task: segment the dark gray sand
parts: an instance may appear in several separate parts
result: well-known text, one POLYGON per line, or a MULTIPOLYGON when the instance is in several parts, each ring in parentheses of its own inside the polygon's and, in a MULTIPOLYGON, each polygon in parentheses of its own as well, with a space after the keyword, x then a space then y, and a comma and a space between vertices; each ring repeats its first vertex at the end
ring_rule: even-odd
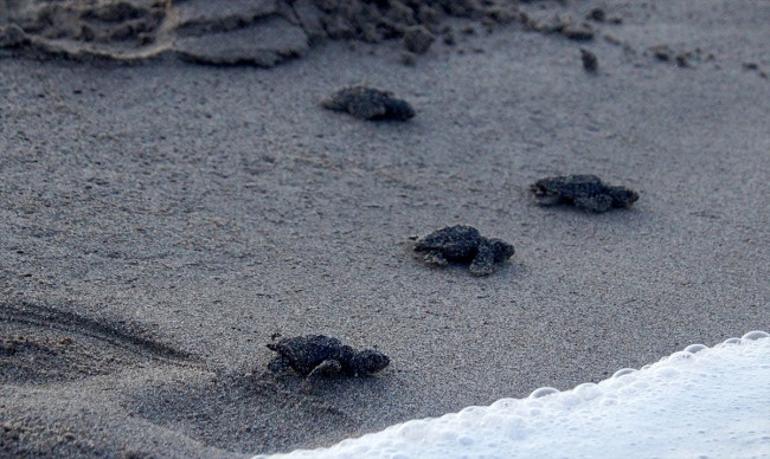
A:
MULTIPOLYGON (((606 14, 623 18, 623 25, 593 22, 598 37, 588 43, 526 30, 516 23, 487 34, 478 23, 456 22, 458 32, 471 23, 476 33, 457 33, 455 47, 438 40, 413 68, 400 64, 401 40, 377 45, 323 42, 305 57, 267 71, 246 67, 216 68, 169 60, 137 66, 0 58, 0 456, 218 457, 325 445, 398 422, 526 394, 544 384, 562 389, 606 377, 618 368, 640 366, 697 341, 709 345, 752 329, 770 329, 770 135, 770 82, 762 75, 770 66, 770 5, 765 1, 616 1, 606 14), (276 331, 284 335, 329 334, 357 347, 375 346, 391 358, 391 366, 373 377, 331 380, 307 396, 298 377, 265 374, 272 353, 264 346, 276 331), (413 258, 410 237, 462 222, 517 246, 512 262, 489 278, 469 277, 463 268, 430 269, 413 258), (569 208, 541 208, 531 201, 527 187, 542 176, 590 173, 637 190, 641 197, 631 209, 596 215, 569 208), (340 87, 362 83, 389 90, 413 103, 418 115, 407 123, 371 123, 325 111, 318 102, 340 87), (688 56, 686 67, 656 58, 650 48, 661 45, 688 56), (601 72, 588 76, 581 65, 579 47, 591 50, 601 62, 601 72)), ((526 5, 545 17, 566 9, 581 19, 594 5, 583 1, 570 6, 526 5)))

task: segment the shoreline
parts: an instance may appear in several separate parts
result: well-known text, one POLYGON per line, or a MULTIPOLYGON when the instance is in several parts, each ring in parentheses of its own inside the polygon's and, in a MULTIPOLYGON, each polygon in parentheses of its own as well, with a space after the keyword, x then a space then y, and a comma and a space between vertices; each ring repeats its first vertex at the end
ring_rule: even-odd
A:
POLYGON ((571 457, 624 456, 661 455, 678 457, 707 456, 761 457, 770 451, 762 429, 767 426, 768 390, 757 382, 768 376, 768 367, 761 364, 770 353, 770 333, 753 330, 740 338, 731 338, 712 347, 694 344, 639 369, 623 368, 598 383, 584 383, 563 392, 549 387, 538 388, 527 397, 501 399, 488 406, 471 406, 436 418, 416 419, 356 438, 347 439, 331 447, 312 450, 297 450, 284 454, 253 456, 257 459, 352 457, 365 454, 370 457, 390 457, 394 455, 426 458, 465 457, 560 457, 568 453, 571 457))

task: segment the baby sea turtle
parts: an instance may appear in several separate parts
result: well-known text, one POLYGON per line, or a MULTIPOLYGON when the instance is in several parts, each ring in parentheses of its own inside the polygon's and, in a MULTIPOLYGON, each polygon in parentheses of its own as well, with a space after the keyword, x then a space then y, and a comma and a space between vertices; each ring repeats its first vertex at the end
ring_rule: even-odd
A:
POLYGON ((267 366, 272 372, 279 372, 289 367, 308 380, 315 377, 329 375, 361 376, 376 373, 389 365, 390 359, 382 353, 373 349, 356 350, 350 346, 343 344, 339 339, 322 335, 308 335, 283 339, 267 344, 268 348, 279 354, 267 366))
POLYGON ((508 259, 515 253, 513 245, 499 239, 489 239, 482 236, 476 228, 464 225, 456 225, 441 229, 430 234, 417 241, 414 250, 419 253, 425 253, 423 259, 427 263, 439 266, 447 266, 450 262, 463 263, 469 263, 469 269, 472 274, 478 276, 485 276, 493 273, 508 259))
POLYGON ((391 92, 376 89, 363 86, 354 86, 341 89, 328 98, 322 101, 321 105, 328 110, 346 112, 358 118, 369 120, 390 120, 405 121, 415 116, 415 112, 409 103, 401 99, 395 98, 391 92))
POLYGON ((546 205, 567 204, 599 213, 615 208, 628 208, 640 198, 636 192, 621 186, 611 186, 604 183, 595 175, 570 175, 545 178, 537 181, 530 188, 540 205, 546 205))

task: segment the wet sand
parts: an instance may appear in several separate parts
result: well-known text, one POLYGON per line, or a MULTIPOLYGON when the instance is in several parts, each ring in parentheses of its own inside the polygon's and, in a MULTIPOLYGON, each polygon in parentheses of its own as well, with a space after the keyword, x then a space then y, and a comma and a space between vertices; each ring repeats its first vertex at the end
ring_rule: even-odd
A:
POLYGON ((0 58, 0 252, 0 455, 68 455, 133 457, 225 457, 324 445, 415 417, 433 416, 505 397, 520 397, 541 386, 565 387, 602 379, 621 367, 638 367, 697 341, 710 345, 750 330, 770 328, 770 156, 770 83, 760 72, 770 70, 770 7, 762 1, 619 2, 610 10, 623 16, 623 25, 602 24, 594 42, 582 43, 513 26, 463 36, 453 48, 438 41, 413 67, 402 65, 400 43, 320 42, 304 57, 270 69, 198 66, 171 59, 134 66, 20 58, 0 58), (391 357, 391 367, 372 378, 330 381, 307 396, 294 378, 263 375, 272 353, 264 346, 277 331, 286 336, 324 332, 359 346, 376 346, 391 357), (414 260, 409 239, 455 223, 470 224, 517 247, 510 264, 490 277, 475 278, 462 268, 432 269, 414 260), (528 196, 528 185, 545 176, 588 172, 641 193, 632 209, 596 215, 568 208, 540 208, 528 196), (407 123, 372 123, 322 109, 318 103, 341 86, 364 82, 410 100, 418 115, 407 123), (660 60, 648 49, 663 43, 676 53, 691 52, 686 67, 660 60), (600 63, 596 75, 582 69, 580 46, 593 51, 600 63))

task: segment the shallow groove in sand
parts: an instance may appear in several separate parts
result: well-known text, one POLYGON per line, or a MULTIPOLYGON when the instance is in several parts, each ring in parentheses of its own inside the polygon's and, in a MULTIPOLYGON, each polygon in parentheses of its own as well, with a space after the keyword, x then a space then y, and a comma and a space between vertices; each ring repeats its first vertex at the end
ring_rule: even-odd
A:
POLYGON ((111 347, 119 349, 142 357, 173 364, 181 364, 190 363, 195 360, 192 355, 186 352, 175 349, 167 345, 143 337, 116 324, 109 324, 45 306, 23 303, 16 305, 5 303, 0 303, 0 323, 5 322, 26 325, 41 331, 53 330, 99 341, 107 344, 111 347))

